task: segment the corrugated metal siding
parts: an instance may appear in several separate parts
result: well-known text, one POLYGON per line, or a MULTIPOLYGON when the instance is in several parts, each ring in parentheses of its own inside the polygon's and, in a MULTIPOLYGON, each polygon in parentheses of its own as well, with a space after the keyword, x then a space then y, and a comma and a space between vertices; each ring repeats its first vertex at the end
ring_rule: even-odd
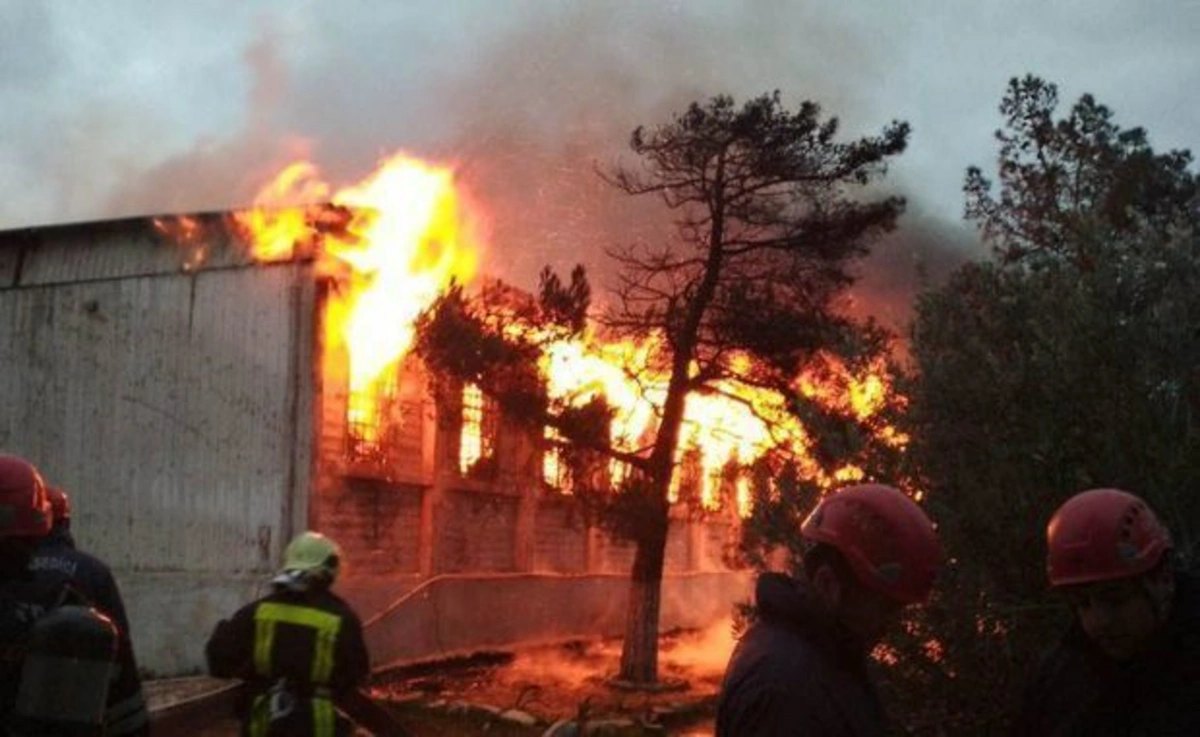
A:
POLYGON ((0 447, 27 454, 42 466, 51 481, 63 484, 75 501, 77 534, 83 544, 119 569, 208 571, 267 570, 289 528, 284 519, 296 452, 291 398, 295 323, 293 287, 303 267, 289 265, 124 279, 0 292, 0 405, 13 409, 0 415, 0 447))
POLYGON ((18 268, 20 264, 22 256, 20 248, 6 247, 0 246, 0 290, 14 286, 18 273, 18 268))
POLYGON ((99 223, 88 227, 68 228, 47 239, 38 238, 35 230, 29 239, 31 246, 25 248, 19 284, 32 286, 177 273, 185 270, 185 266, 211 269, 247 263, 246 248, 232 247, 227 233, 219 218, 204 218, 206 236, 202 244, 203 252, 156 233, 151 220, 99 223))

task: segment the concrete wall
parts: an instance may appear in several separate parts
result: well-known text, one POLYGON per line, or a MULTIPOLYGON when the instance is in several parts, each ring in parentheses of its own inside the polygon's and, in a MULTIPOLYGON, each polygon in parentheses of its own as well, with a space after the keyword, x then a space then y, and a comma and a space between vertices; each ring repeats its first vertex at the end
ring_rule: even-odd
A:
POLYGON ((175 243, 159 237, 149 221, 135 220, 0 234, 0 407, 0 450, 26 455, 70 495, 75 510, 73 526, 81 547, 109 562, 125 596, 141 665, 157 673, 182 673, 200 668, 202 641, 219 617, 227 615, 275 565, 298 520, 306 518, 310 438, 307 401, 311 361, 312 275, 303 263, 254 267, 215 220, 203 263, 175 243))
MULTIPOLYGON (((464 654, 522 643, 555 641, 580 637, 619 636, 623 631, 629 580, 624 575, 500 574, 491 576, 440 576, 425 582, 368 621, 366 632, 372 660, 379 667, 456 654, 464 654)), ((730 614, 735 603, 750 597, 749 575, 738 571, 665 575, 663 585, 663 602, 660 624, 664 629, 704 627, 730 614)), ((344 590, 351 599, 358 599, 352 586, 344 590)))
MULTIPOLYGON (((406 454, 364 464, 347 457, 346 395, 339 357, 327 355, 319 392, 320 428, 313 525, 338 539, 347 559, 347 574, 337 587, 365 620, 373 659, 378 664, 407 662, 523 643, 578 637, 619 635, 623 631, 628 583, 635 550, 630 542, 614 539, 588 524, 578 501, 543 484, 540 440, 504 417, 485 418, 492 434, 481 445, 491 450, 486 464, 466 473, 458 464, 462 412, 461 388, 441 384, 431 390, 428 376, 410 359, 396 379, 412 408, 400 420, 403 433, 413 439, 406 454), (426 423, 421 430, 409 424, 416 418, 426 423)), ((690 519, 681 505, 674 512, 667 543, 661 624, 664 628, 704 626, 730 614, 735 603, 749 596, 746 575, 725 569, 722 552, 738 531, 726 517, 690 519)))

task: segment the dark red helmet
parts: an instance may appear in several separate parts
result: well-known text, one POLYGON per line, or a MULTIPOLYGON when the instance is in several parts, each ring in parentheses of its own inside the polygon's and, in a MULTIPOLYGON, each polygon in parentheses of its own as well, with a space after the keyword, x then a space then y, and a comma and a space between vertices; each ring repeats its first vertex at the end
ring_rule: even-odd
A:
POLYGON ((1051 518, 1047 530, 1047 573, 1051 586, 1058 587, 1131 577, 1145 573, 1154 568, 1172 546, 1169 532, 1145 502, 1135 495, 1117 489, 1103 488, 1081 492, 1064 503, 1051 518))
POLYGON ((47 491, 48 497, 51 505, 53 522, 56 524, 71 520, 71 507, 69 497, 61 488, 53 486, 48 486, 47 491))
POLYGON ((854 574, 863 585, 899 603, 908 604, 922 601, 928 597, 942 559, 940 547, 933 523, 913 500, 896 488, 878 484, 864 484, 847 487, 826 497, 802 524, 801 533, 806 539, 831 545, 845 558, 854 574))
POLYGON ((35 467, 26 460, 17 456, 0 454, 0 537, 36 537, 45 535, 50 531, 52 523, 52 512, 44 481, 35 467))

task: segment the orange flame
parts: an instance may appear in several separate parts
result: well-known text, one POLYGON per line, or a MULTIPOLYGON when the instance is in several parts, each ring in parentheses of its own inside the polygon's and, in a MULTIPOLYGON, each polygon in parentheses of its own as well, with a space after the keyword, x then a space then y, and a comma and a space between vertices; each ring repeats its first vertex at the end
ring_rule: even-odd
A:
POLYGON ((345 348, 349 356, 349 422, 354 426, 377 429, 383 378, 411 348, 416 317, 453 281, 467 283, 475 276, 480 249, 479 219, 457 187, 452 170, 398 154, 384 161, 374 173, 355 185, 334 191, 320 179, 316 167, 306 161, 289 165, 256 199, 253 208, 236 216, 236 220, 251 236, 253 257, 266 262, 292 258, 298 245, 311 243, 318 273, 336 277, 337 289, 330 295, 326 316, 328 345, 345 348), (342 208, 345 218, 330 217, 332 208, 342 208))
MULTIPOLYGON (((394 369, 412 345, 416 317, 453 281, 468 283, 476 274, 480 254, 479 217, 457 186, 452 171, 399 154, 384 161, 374 173, 355 185, 334 190, 308 161, 291 164, 255 199, 254 207, 234 217, 251 238, 253 257, 264 262, 292 259, 300 248, 314 259, 318 273, 335 279, 326 312, 327 346, 345 350, 349 362, 347 419, 363 441, 386 443, 379 431, 394 369)), ((782 394, 728 380, 687 398, 672 496, 694 495, 705 508, 716 509, 728 503, 744 516, 750 505, 749 466, 769 452, 783 447, 800 463, 802 473, 826 486, 861 478, 864 473, 853 465, 827 472, 808 455, 811 441, 782 394)), ((577 407, 602 394, 615 412, 609 438, 617 450, 645 454, 658 429, 659 412, 666 395, 668 373, 654 362, 662 350, 661 337, 651 334, 636 341, 612 341, 591 333, 579 339, 551 343, 540 364, 551 400, 577 407)), ((891 390, 881 366, 857 375, 832 359, 797 379, 794 390, 827 404, 849 410, 861 420, 874 416, 885 405, 891 390)), ((477 389, 466 387, 460 463, 467 470, 490 452, 483 434, 484 410, 477 389)), ((548 453, 542 469, 548 482, 560 484, 563 468, 558 456, 548 453)), ((888 427, 881 432, 885 441, 903 445, 908 439, 888 427)), ((626 468, 613 462, 608 477, 618 481, 626 468)), ((523 330, 537 330, 539 326, 517 326, 523 330)))
MULTIPOLYGON (((750 510, 749 466, 769 452, 783 448, 798 462, 800 473, 826 487, 863 479, 863 470, 849 465, 827 473, 808 454, 811 441, 805 428, 788 408, 786 398, 778 392, 724 379, 706 391, 688 396, 676 458, 676 474, 672 489, 673 502, 680 496, 684 472, 690 462, 699 465, 694 471, 700 505, 709 510, 722 507, 728 500, 742 517, 750 510), (732 484, 725 482, 732 471, 732 484)), ((633 453, 645 452, 657 431, 658 412, 667 396, 667 372, 653 368, 651 358, 661 345, 654 335, 639 341, 603 341, 591 334, 582 339, 552 343, 541 364, 551 398, 572 406, 580 406, 601 394, 615 411, 609 439, 618 450, 633 453)), ((873 366, 859 377, 839 363, 829 360, 820 375, 811 374, 797 379, 797 389, 827 405, 849 409, 860 421, 873 417, 883 408, 891 392, 882 366, 873 366)), ((908 439, 888 426, 880 433, 884 441, 902 447, 908 439)), ((557 458, 548 458, 545 469, 548 482, 560 473, 557 458)), ((743 355, 733 359, 743 370, 752 359, 743 355)), ((615 478, 620 470, 614 466, 611 473, 615 478)))

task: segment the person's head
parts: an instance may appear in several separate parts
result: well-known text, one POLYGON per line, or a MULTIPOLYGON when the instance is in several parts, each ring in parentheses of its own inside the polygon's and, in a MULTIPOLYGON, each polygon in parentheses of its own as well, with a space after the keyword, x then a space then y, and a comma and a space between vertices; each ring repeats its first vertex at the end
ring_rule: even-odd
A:
POLYGON ((877 642, 890 624, 895 623, 903 606, 924 601, 930 593, 942 557, 934 525, 916 503, 896 488, 877 484, 863 484, 848 487, 827 496, 802 524, 801 535, 812 544, 804 558, 805 571, 815 593, 837 619, 868 646, 877 642))
POLYGON ((52 521, 52 512, 44 481, 36 468, 25 459, 14 455, 0 454, 0 573, 5 577, 12 577, 24 571, 36 544, 50 532, 52 521))
POLYGON ((336 579, 339 571, 341 556, 340 548, 333 540, 317 532, 307 531, 295 537, 285 549, 283 565, 279 574, 272 580, 275 587, 296 591, 308 591, 328 588, 336 579))
POLYGON ((70 530, 71 514, 71 507, 69 497, 61 488, 54 486, 48 486, 47 491, 51 506, 52 512, 52 521, 53 527, 57 529, 70 530))
POLYGON ((1170 553, 1172 546, 1170 534, 1142 499, 1118 489, 1092 489, 1073 496, 1054 513, 1047 527, 1047 573, 1050 585, 1064 594, 1088 638, 1114 660, 1128 660, 1143 650, 1169 615, 1174 595, 1174 573, 1170 553))

